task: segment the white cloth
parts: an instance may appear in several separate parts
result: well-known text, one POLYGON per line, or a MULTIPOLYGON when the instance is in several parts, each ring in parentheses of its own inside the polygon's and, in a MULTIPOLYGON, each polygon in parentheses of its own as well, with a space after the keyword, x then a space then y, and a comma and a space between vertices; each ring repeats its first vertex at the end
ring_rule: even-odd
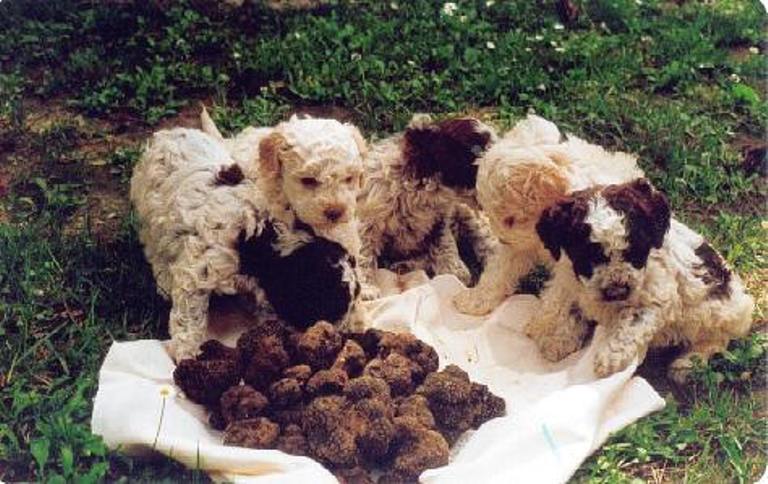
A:
MULTIPOLYGON (((450 465, 422 473, 422 483, 507 483, 511 482, 554 483, 566 481, 586 458, 606 440, 609 434, 664 406, 664 401, 643 378, 632 376, 636 365, 606 379, 596 380, 592 371, 593 349, 603 336, 598 327, 591 346, 554 365, 542 359, 533 343, 522 332, 526 322, 535 315, 538 300, 531 296, 512 296, 486 319, 460 314, 452 306, 450 297, 463 287, 453 276, 439 276, 428 283, 372 303, 373 326, 382 329, 411 332, 437 349, 442 367, 453 362, 507 401, 507 416, 490 421, 464 437, 453 449, 450 465)), ((202 408, 182 398, 172 383, 173 364, 160 341, 114 342, 102 366, 92 419, 92 432, 102 436, 109 447, 135 453, 154 449, 191 467, 203 468, 214 477, 238 482, 323 483, 336 481, 331 474, 312 459, 288 455, 272 450, 256 450, 222 446, 220 433, 209 428, 202 408)))

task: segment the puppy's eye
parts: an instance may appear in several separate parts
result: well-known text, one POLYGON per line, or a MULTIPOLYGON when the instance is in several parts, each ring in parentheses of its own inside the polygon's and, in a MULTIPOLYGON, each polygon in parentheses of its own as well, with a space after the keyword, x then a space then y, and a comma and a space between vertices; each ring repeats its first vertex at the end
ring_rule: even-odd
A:
POLYGON ((514 216, 507 216, 503 221, 504 225, 507 227, 513 227, 515 223, 515 219, 514 216))
POLYGON ((304 177, 300 179, 301 184, 305 187, 310 188, 316 188, 320 183, 316 178, 310 177, 304 177))

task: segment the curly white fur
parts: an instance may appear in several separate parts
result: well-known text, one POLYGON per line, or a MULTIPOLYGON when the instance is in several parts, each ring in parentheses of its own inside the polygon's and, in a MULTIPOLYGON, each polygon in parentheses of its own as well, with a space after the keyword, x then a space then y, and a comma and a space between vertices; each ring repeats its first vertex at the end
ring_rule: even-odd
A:
MULTIPOLYGON (((400 133, 371 144, 365 160, 364 184, 358 201, 361 224, 362 251, 361 266, 364 281, 363 298, 370 299, 377 297, 379 292, 374 283, 378 260, 385 250, 396 259, 390 268, 398 272, 421 270, 436 274, 446 273, 455 275, 465 284, 470 284, 471 273, 459 254, 457 239, 459 235, 467 236, 479 258, 484 261, 490 254, 496 243, 484 216, 475 209, 474 191, 451 187, 441 182, 439 176, 417 179, 409 172, 404 154, 404 134, 400 133)), ((420 128, 433 123, 428 115, 415 115, 408 128, 420 128)), ((476 120, 472 120, 475 131, 488 133, 490 141, 496 139, 494 130, 476 120)))
POLYGON ((496 308, 505 298, 514 292, 520 277, 525 276, 538 262, 550 265, 553 261, 536 236, 535 225, 542 211, 570 192, 598 184, 617 183, 645 176, 633 156, 622 152, 611 152, 571 135, 564 136, 553 123, 535 115, 531 115, 519 122, 480 158, 477 185, 477 197, 490 221, 492 230, 502 243, 486 267, 476 287, 460 291, 453 300, 457 308, 467 314, 484 315, 496 308))
POLYGON ((267 304, 257 284, 238 274, 239 260, 236 245, 240 234, 250 237, 259 234, 267 218, 291 231, 298 220, 308 225, 319 235, 341 244, 354 256, 360 251, 355 211, 364 144, 358 130, 335 121, 294 118, 273 128, 250 128, 233 140, 224 140, 203 111, 203 127, 209 134, 196 130, 178 128, 159 132, 153 136, 133 173, 130 196, 140 220, 140 237, 161 293, 172 301, 169 325, 172 340, 170 351, 178 359, 195 355, 205 333, 209 298, 212 292, 227 294, 250 291, 261 305, 267 304), (235 166, 246 176, 232 184, 219 180, 220 171, 235 166), (312 178, 309 187, 302 178, 312 178))

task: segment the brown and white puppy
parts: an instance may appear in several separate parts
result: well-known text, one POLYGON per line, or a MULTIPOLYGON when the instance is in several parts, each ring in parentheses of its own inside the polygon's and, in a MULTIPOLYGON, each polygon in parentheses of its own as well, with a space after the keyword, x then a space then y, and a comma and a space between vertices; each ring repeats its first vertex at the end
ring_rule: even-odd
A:
POLYGON ((518 123, 478 159, 477 198, 490 222, 493 233, 501 243, 476 286, 457 293, 454 300, 457 309, 468 314, 483 315, 492 311, 517 288, 518 281, 539 263, 550 265, 553 261, 536 236, 535 226, 543 210, 573 191, 600 184, 621 183, 643 176, 634 156, 621 152, 611 152, 573 136, 562 134, 554 123, 533 114, 518 123))
POLYGON ((365 159, 364 184, 358 202, 361 226, 362 252, 361 263, 363 279, 367 281, 363 288, 364 298, 374 298, 379 293, 372 283, 379 259, 385 259, 393 264, 390 268, 400 272, 421 269, 431 275, 447 273, 456 275, 465 284, 470 284, 471 274, 458 252, 457 238, 465 235, 482 264, 494 244, 487 225, 475 209, 476 160, 496 139, 495 131, 475 118, 463 117, 434 122, 426 115, 416 115, 404 132, 372 144, 365 159))
POLYGON ((535 228, 543 244, 556 261, 553 278, 542 293, 541 314, 527 326, 526 332, 537 344, 547 360, 557 361, 581 347, 588 333, 590 321, 606 327, 609 336, 597 351, 594 363, 595 375, 605 377, 625 368, 635 359, 643 360, 649 347, 680 345, 685 347, 685 353, 674 361, 669 370, 669 377, 682 384, 691 370, 695 356, 706 362, 710 356, 725 349, 730 340, 746 335, 751 325, 753 302, 738 276, 729 269, 722 258, 701 236, 671 217, 667 198, 643 178, 632 182, 578 191, 544 211, 535 228))

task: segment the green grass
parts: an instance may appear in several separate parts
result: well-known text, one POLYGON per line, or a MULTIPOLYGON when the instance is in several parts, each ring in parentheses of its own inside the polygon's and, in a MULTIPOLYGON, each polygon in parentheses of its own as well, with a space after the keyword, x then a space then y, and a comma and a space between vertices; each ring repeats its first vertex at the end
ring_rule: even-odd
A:
MULTIPOLYGON (((765 163, 746 163, 738 142, 744 138, 759 143, 768 125, 763 38, 768 17, 757 1, 675 2, 620 0, 583 1, 576 24, 563 27, 549 2, 499 1, 460 1, 454 15, 443 14, 443 2, 422 0, 337 2, 317 12, 276 14, 250 5, 237 13, 220 10, 203 0, 180 2, 161 12, 153 3, 7 0, 0 3, 0 346, 0 479, 8 481, 195 480, 203 477, 166 460, 138 461, 108 450, 90 433, 89 420, 99 364, 112 340, 166 336, 158 317, 168 309, 155 293, 152 278, 138 244, 131 216, 123 208, 106 235, 102 226, 115 209, 93 207, 109 192, 122 201, 143 140, 160 123, 197 109, 197 101, 205 101, 222 130, 229 133, 251 124, 272 124, 295 110, 335 106, 372 135, 401 129, 414 112, 474 112, 505 128, 532 109, 552 119, 565 129, 612 148, 634 151, 650 177, 669 194, 678 216, 708 236, 763 299, 768 281, 768 239, 764 225, 765 163)), ((682 393, 662 386, 669 407, 618 433, 578 471, 577 482, 628 482, 634 479, 701 482, 753 482, 765 466, 764 381, 765 338, 758 334, 742 341, 697 374, 697 384, 682 393)), ((755 317, 762 318, 766 307, 762 303, 755 317)))

